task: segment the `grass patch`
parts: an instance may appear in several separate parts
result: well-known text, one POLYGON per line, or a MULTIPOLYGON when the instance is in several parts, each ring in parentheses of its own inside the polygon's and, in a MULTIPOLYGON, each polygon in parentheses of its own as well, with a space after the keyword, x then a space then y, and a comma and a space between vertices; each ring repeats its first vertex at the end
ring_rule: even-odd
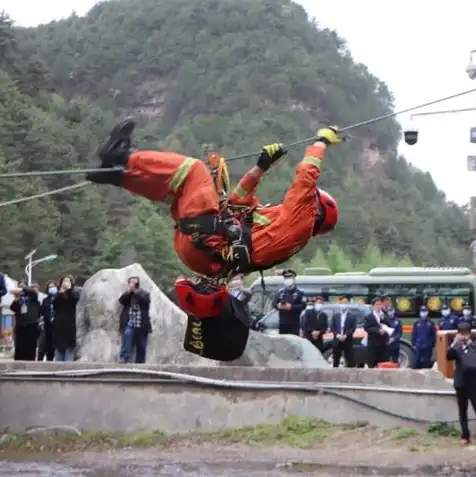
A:
MULTIPOLYGON (((341 425, 335 425, 321 419, 290 416, 279 423, 207 432, 194 432, 180 435, 168 434, 158 431, 125 434, 125 433, 94 431, 84 431, 79 435, 69 433, 62 430, 45 431, 29 434, 11 434, 6 431, 0 434, 0 453, 33 453, 52 454, 89 450, 104 450, 136 447, 141 448, 160 446, 165 447, 173 444, 188 443, 197 444, 210 442, 222 445, 237 443, 254 446, 279 445, 296 447, 306 449, 323 443, 333 437, 358 444, 360 432, 375 433, 377 429, 370 428, 366 422, 358 422, 341 425)), ((397 428, 384 432, 392 439, 400 440, 412 452, 421 451, 425 445, 424 441, 430 439, 433 446, 449 436, 454 436, 455 429, 438 423, 428 427, 427 432, 423 434, 412 428, 397 428)))
POLYGON ((253 445, 260 444, 283 444, 295 447, 308 448, 331 437, 334 432, 342 427, 331 424, 326 421, 315 418, 299 418, 292 416, 287 418, 278 424, 266 424, 253 427, 246 427, 239 429, 229 429, 200 434, 197 436, 202 440, 210 440, 233 443, 241 443, 253 445))
POLYGON ((453 426, 447 423, 432 423, 427 428, 427 433, 435 437, 455 437, 459 436, 459 431, 453 426))
POLYGON ((398 428, 391 430, 391 438, 399 440, 405 439, 409 439, 413 437, 415 437, 419 435, 419 433, 416 429, 412 428, 398 428))

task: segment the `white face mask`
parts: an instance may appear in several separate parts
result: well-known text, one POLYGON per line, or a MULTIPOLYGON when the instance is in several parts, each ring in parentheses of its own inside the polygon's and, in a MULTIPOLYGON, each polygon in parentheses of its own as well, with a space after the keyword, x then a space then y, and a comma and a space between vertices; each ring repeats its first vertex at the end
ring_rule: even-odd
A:
POLYGON ((471 310, 463 310, 463 316, 467 317, 470 316, 471 316, 471 310))
POLYGON ((314 305, 312 304, 307 304, 306 307, 307 310, 312 310, 314 309, 314 305))
POLYGON ((420 315, 421 318, 427 318, 428 316, 428 312, 421 312, 420 315))
POLYGON ((314 308, 315 308, 316 311, 318 311, 322 308, 322 304, 320 303, 316 303, 314 308))
POLYGON ((294 284, 294 279, 292 278, 285 278, 284 281, 284 285, 289 288, 293 286, 294 284))
POLYGON ((449 316, 450 314, 450 310, 446 309, 444 310, 442 310, 442 316, 445 317, 449 316))

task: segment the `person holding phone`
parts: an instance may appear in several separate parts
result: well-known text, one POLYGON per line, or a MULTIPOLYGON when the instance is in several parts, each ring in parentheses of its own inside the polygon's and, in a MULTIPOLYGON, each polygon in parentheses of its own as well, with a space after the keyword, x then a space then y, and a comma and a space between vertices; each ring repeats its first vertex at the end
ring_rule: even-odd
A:
POLYGON ((127 284, 127 290, 119 297, 119 302, 123 308, 120 316, 119 331, 121 335, 120 363, 129 363, 135 350, 135 363, 145 363, 148 337, 152 330, 150 318, 150 294, 140 287, 140 277, 129 277, 127 284))
POLYGON ((54 297, 53 305, 54 311, 54 318, 52 335, 53 345, 55 352, 55 361, 60 362, 69 362, 74 361, 74 352, 76 345, 76 307, 79 300, 79 291, 75 289, 73 277, 69 275, 60 279, 58 292, 54 297))
POLYGON ((476 344, 471 334, 471 325, 467 322, 461 322, 458 326, 458 331, 453 342, 448 349, 447 354, 447 359, 451 361, 455 361, 454 386, 456 394, 461 432, 461 445, 468 445, 470 442, 470 433, 468 425, 468 407, 470 402, 476 414, 476 344))

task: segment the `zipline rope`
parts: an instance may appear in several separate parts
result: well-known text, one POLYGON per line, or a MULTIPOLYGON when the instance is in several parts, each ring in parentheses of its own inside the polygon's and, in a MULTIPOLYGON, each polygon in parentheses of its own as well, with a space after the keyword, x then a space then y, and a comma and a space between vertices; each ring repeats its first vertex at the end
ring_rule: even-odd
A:
MULTIPOLYGON (((340 132, 346 132, 356 128, 382 121, 388 119, 419 109, 463 96, 471 93, 476 92, 476 87, 468 90, 414 106, 394 112, 389 113, 353 124, 340 129, 340 132)), ((65 170, 37 171, 10 173, 6 173, 0 174, 0 178, 31 177, 83 174, 98 172, 109 172, 115 169, 94 168, 92 169, 75 169, 65 170)), ((57 194, 81 187, 91 183, 88 180, 74 185, 52 190, 52 191, 12 200, 0 203, 0 207, 24 202, 57 194)), ((311 142, 315 140, 315 135, 286 145, 287 149, 311 142)), ((259 155, 261 151, 232 156, 226 159, 227 162, 259 155)))
POLYGON ((84 186, 92 184, 92 183, 88 181, 84 181, 79 183, 61 188, 38 194, 32 195, 33 196, 24 197, 3 202, 0 203, 0 207, 22 203, 31 200, 42 198, 49 196, 54 195, 61 193, 71 191, 69 190, 77 189, 84 186))

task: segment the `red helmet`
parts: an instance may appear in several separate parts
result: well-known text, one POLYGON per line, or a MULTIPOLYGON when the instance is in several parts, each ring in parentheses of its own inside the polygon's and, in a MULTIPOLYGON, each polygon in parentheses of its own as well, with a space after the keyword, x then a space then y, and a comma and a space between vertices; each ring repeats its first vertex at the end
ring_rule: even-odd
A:
POLYGON ((332 196, 322 189, 316 188, 317 200, 320 207, 313 231, 313 236, 327 233, 333 230, 337 225, 339 218, 339 211, 336 200, 332 196))
POLYGON ((208 287, 201 284, 195 284, 189 280, 180 278, 175 281, 175 288, 178 305, 187 315, 192 315, 198 318, 211 318, 220 314, 224 306, 228 302, 229 298, 227 289, 224 285, 220 287, 208 287))

